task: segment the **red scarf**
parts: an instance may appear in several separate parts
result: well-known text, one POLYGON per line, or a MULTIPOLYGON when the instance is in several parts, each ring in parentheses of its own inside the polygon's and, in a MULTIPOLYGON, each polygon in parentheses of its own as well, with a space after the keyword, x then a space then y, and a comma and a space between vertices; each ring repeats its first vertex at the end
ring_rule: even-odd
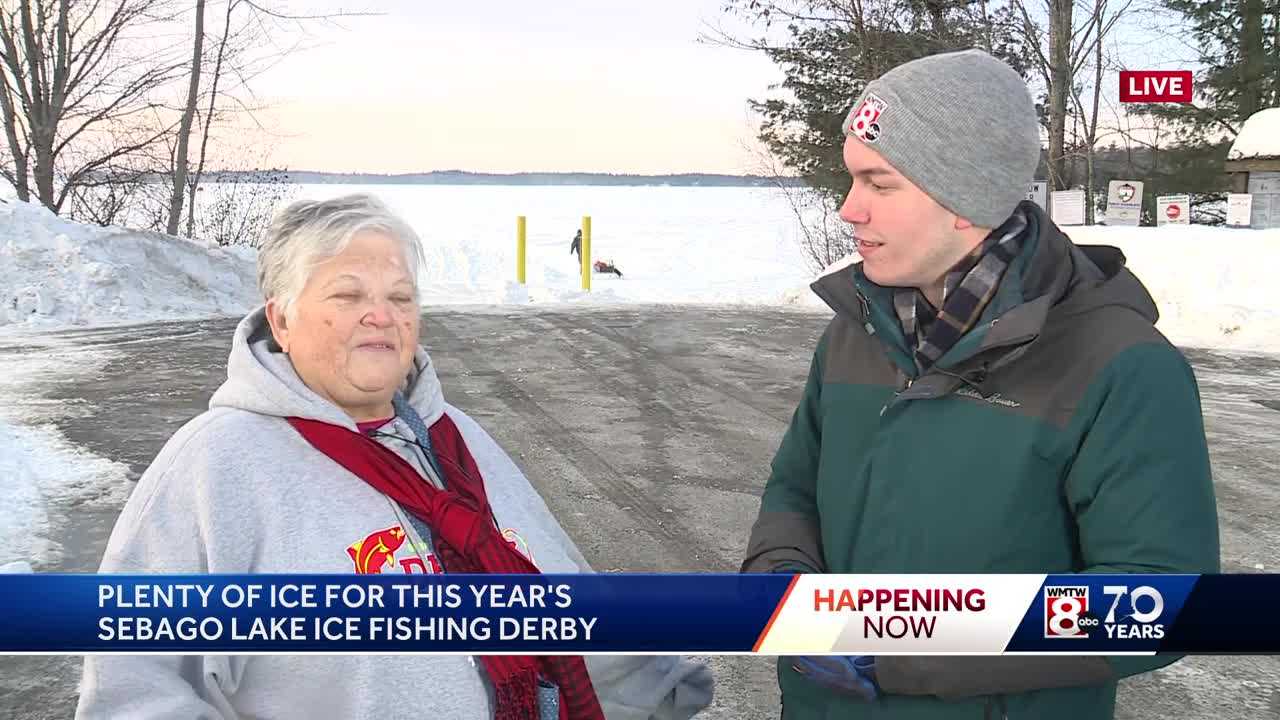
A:
MULTIPOLYGON (((286 419, 311 445, 424 521, 435 532, 435 549, 447 571, 472 574, 539 573, 538 568, 503 538, 495 525, 480 472, 453 421, 445 414, 428 429, 432 446, 445 474, 446 490, 439 489, 425 479, 399 455, 370 438, 333 424, 293 417, 286 419)), ((579 656, 506 656, 478 655, 496 691, 495 720, 538 720, 536 680, 539 674, 560 687, 560 720, 605 720, 583 659, 579 656)))

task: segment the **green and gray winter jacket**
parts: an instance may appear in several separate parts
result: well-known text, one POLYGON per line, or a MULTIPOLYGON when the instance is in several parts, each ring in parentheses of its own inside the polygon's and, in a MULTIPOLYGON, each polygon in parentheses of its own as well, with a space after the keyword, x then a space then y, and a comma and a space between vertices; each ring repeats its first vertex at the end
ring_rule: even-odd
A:
MULTIPOLYGON (((855 264, 822 277, 812 287, 836 312, 819 343, 802 398, 774 460, 742 569, 747 572, 927 573, 1218 572, 1219 544, 1215 500, 1196 379, 1183 355, 1155 330, 1155 303, 1114 247, 1076 247, 1032 202, 1021 205, 1031 221, 1026 240, 977 326, 918 378, 887 289, 874 285, 855 264)), ((884 657, 877 664, 884 697, 871 705, 837 696, 803 679, 781 658, 779 674, 786 720, 853 718, 934 719, 1111 718, 1117 679, 1169 664, 1175 657, 884 657)))

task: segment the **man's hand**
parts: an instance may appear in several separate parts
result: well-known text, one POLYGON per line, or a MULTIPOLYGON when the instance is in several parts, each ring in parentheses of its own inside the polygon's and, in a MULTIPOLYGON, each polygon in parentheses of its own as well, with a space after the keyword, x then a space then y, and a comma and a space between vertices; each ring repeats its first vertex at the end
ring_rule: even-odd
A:
POLYGON ((793 669, 808 679, 825 688, 868 701, 875 700, 879 694, 875 671, 875 656, 859 655, 857 656, 803 656, 795 658, 792 665, 793 669))

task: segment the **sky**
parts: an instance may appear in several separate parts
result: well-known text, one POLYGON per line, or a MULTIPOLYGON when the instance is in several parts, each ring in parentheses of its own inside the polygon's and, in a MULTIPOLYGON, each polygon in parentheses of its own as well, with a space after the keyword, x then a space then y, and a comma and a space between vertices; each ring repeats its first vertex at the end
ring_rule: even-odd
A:
POLYGON ((325 7, 380 13, 376 16, 342 18, 337 25, 311 24, 306 49, 297 51, 253 82, 264 109, 256 115, 270 133, 271 164, 295 169, 393 173, 451 169, 491 172, 568 171, 647 173, 701 172, 738 174, 760 171, 755 121, 746 101, 768 95, 770 84, 782 81, 781 72, 763 55, 697 41, 709 24, 726 23, 721 0, 560 0, 534 3, 509 0, 462 2, 379 0, 304 4, 309 13, 325 7))
MULTIPOLYGON (((306 36, 280 32, 278 43, 302 45, 253 81, 260 128, 248 126, 230 135, 230 143, 253 146, 238 162, 242 166, 342 172, 402 173, 457 169, 482 172, 769 173, 756 137, 758 122, 747 101, 773 96, 784 75, 765 55, 698 40, 716 25, 742 38, 761 32, 722 12, 725 0, 554 0, 549 2, 406 0, 275 0, 272 6, 307 14, 343 11, 367 14, 306 24, 306 36)), ((1107 41, 1107 53, 1132 69, 1194 69, 1195 49, 1145 4, 1134 5, 1107 41)), ((1121 125, 1117 72, 1104 75, 1103 125, 1121 125)), ((1033 91, 1044 90, 1033 76, 1033 91)))

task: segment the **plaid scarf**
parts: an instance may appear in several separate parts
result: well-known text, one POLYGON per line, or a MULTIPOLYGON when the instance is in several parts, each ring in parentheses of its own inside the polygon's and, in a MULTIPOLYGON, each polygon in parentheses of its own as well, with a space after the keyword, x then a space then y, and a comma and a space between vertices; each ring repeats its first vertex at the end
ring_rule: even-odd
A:
MULTIPOLYGON (((434 531, 435 547, 447 571, 463 573, 539 573, 539 569, 503 538, 496 527, 478 467, 452 420, 445 414, 428 429, 430 445, 446 469, 444 490, 434 487, 396 453, 370 438, 329 423, 293 417, 286 419, 311 445, 425 522, 434 531)), ((540 675, 559 686, 561 720, 605 720, 583 659, 579 656, 508 656, 482 655, 480 659, 496 692, 495 720, 539 720, 537 685, 540 675)))
POLYGON ((1019 209, 1006 222, 993 231, 944 277, 942 308, 935 310, 917 288, 897 288, 893 296, 895 309, 918 371, 924 373, 968 332, 975 326, 994 294, 1011 261, 1016 257, 1022 246, 1022 236, 1028 224, 1025 214, 1019 209))

